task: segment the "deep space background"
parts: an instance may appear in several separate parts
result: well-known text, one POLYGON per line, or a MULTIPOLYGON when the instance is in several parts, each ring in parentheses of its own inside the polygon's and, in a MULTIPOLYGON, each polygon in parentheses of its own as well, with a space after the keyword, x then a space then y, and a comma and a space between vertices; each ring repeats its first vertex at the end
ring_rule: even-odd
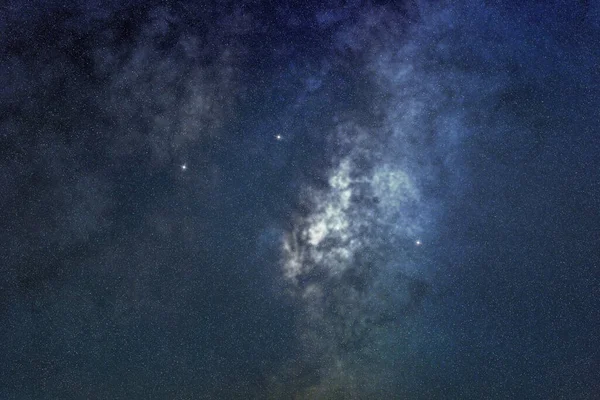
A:
POLYGON ((557 0, 516 2, 484 0, 428 1, 161 1, 5 0, 0 6, 0 399, 600 399, 600 1, 557 0))

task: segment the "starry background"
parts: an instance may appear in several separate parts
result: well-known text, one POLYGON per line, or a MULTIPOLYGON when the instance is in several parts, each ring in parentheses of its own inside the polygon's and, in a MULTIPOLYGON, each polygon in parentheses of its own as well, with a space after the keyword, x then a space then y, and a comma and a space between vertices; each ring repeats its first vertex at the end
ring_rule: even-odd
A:
POLYGON ((433 399, 600 399, 600 169, 600 3, 596 1, 359 1, 222 1, 208 2, 6 0, 0 10, 0 399, 365 399, 388 398, 433 399))

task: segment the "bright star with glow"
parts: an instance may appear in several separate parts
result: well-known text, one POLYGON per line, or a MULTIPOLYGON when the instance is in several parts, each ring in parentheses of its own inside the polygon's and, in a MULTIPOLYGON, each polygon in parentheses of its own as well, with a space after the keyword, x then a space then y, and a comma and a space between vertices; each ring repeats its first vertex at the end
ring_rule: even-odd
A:
POLYGON ((186 171, 187 169, 187 163, 186 165, 185 163, 181 165, 181 169, 182 171, 186 171))
POLYGON ((276 140, 281 141, 283 137, 282 136, 281 134, 278 134, 275 136, 276 140))
POLYGON ((415 245, 419 246, 423 243, 419 240, 416 240, 415 243, 415 245))

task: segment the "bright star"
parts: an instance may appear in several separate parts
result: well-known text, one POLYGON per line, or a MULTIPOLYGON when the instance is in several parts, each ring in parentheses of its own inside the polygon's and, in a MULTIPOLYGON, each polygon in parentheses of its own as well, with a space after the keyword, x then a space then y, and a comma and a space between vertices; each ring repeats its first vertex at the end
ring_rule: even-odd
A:
POLYGON ((415 243, 415 245, 419 246, 423 243, 419 240, 416 240, 415 243))
POLYGON ((278 134, 275 136, 276 140, 280 141, 281 139, 282 141, 282 135, 278 134))
POLYGON ((185 171, 186 169, 187 171, 187 163, 186 165, 185 163, 181 165, 181 170, 185 171))

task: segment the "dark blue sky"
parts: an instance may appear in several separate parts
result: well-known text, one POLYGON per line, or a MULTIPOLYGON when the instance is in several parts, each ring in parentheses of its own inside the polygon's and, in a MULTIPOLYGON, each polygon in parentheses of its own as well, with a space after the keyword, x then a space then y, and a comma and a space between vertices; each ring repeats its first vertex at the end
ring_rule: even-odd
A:
POLYGON ((595 1, 495 2, 478 1, 230 2, 148 2, 12 1, 0 7, 0 367, 0 399, 404 399, 599 399, 600 253, 600 2, 595 1))

